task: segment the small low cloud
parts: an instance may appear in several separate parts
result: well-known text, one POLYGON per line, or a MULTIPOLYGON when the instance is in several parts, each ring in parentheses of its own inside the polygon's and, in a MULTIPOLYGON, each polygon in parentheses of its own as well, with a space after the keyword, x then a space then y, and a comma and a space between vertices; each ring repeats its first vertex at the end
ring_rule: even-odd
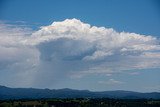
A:
POLYGON ((160 92, 160 85, 156 85, 152 86, 145 87, 144 86, 145 90, 149 91, 152 90, 156 92, 160 92))
POLYGON ((131 72, 128 74, 133 75, 139 75, 141 73, 137 72, 131 72))
POLYGON ((124 84, 124 82, 113 79, 109 79, 108 81, 101 81, 97 82, 100 84, 107 85, 113 85, 124 84))

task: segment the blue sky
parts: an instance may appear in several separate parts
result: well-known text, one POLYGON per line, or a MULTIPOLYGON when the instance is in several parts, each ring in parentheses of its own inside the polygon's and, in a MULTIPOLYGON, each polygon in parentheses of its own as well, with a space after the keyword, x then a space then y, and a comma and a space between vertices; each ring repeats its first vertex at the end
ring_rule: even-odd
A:
POLYGON ((160 2, 156 0, 91 0, 0 0, 0 17, 1 25, 0 34, 2 43, 0 45, 2 51, 0 53, 0 84, 13 87, 25 87, 48 88, 64 88, 85 89, 97 91, 112 90, 128 90, 145 92, 148 91, 160 91, 160 80, 158 76, 160 75, 160 64, 159 60, 160 52, 159 44, 160 32, 160 2), (104 33, 113 39, 108 41, 108 36, 104 36, 104 39, 95 41, 94 40, 102 37, 104 33), (81 35, 85 32, 80 31, 74 32, 74 29, 81 29, 87 32, 86 36, 81 35), (84 24, 87 23, 92 26, 96 26, 95 30, 84 24), (62 36, 55 40, 52 35, 58 35, 62 36), (120 40, 123 38, 123 34, 126 41, 122 44, 120 40), (65 38, 65 35, 73 36, 65 38), (46 28, 39 28, 42 26, 46 26, 46 28), (25 79, 20 82, 18 80, 20 79, 25 79), (116 45, 111 45, 110 41, 116 45), (21 42, 25 46, 20 46, 21 42), (52 23, 56 21, 60 23, 52 23), (29 35, 29 39, 25 37, 29 35), (97 37, 89 37, 91 35, 97 37), (119 38, 116 42, 115 38, 119 38), (100 34, 100 37, 95 36, 100 34), (76 38, 74 41, 72 37, 76 38), (148 37, 149 34, 152 38, 148 37), (120 43, 117 46, 116 43, 120 43))

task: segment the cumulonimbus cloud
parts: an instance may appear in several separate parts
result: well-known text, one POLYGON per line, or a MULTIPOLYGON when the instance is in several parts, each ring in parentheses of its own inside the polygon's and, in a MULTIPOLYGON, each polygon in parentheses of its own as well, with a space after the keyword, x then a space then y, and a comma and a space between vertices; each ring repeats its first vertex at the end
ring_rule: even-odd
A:
POLYGON ((157 68, 160 67, 160 48, 159 41, 156 37, 137 34, 135 33, 121 32, 117 32, 113 29, 109 28, 92 26, 88 24, 84 23, 79 20, 75 19, 67 19, 60 22, 54 22, 50 25, 41 27, 40 30, 31 32, 25 29, 19 27, 17 28, 9 26, 5 24, 0 24, 0 31, 4 31, 0 33, 0 67, 1 71, 0 73, 0 77, 6 77, 6 83, 11 85, 10 79, 29 76, 31 78, 27 79, 27 78, 19 84, 26 84, 30 85, 41 84, 46 84, 51 85, 53 81, 59 80, 59 77, 64 78, 80 78, 89 75, 98 73, 99 74, 112 74, 126 70, 137 69, 157 68), (13 76, 8 76, 8 72, 13 73, 13 76), (41 78, 49 78, 44 80, 41 78))

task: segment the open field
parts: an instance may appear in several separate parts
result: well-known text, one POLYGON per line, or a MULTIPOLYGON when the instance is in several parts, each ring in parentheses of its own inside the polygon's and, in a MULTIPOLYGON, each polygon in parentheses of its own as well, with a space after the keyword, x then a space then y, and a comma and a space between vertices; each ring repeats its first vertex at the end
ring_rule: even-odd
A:
POLYGON ((160 100, 156 100, 148 99, 150 100, 144 99, 116 99, 100 98, 96 99, 88 98, 77 98, 69 99, 65 98, 67 99, 41 99, 33 100, 29 99, 13 100, 0 101, 0 107, 160 107, 160 100))

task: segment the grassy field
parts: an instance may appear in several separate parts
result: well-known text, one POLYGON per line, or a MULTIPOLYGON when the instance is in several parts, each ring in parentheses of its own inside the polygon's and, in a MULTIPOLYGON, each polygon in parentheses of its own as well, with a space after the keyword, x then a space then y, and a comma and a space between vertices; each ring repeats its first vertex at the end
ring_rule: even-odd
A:
POLYGON ((74 98, 72 99, 41 99, 33 100, 29 99, 13 100, 0 101, 0 107, 160 107, 160 100, 155 100, 149 99, 151 100, 141 99, 130 100, 124 99, 126 100, 120 99, 111 99, 103 98, 99 99, 81 98, 74 98))

